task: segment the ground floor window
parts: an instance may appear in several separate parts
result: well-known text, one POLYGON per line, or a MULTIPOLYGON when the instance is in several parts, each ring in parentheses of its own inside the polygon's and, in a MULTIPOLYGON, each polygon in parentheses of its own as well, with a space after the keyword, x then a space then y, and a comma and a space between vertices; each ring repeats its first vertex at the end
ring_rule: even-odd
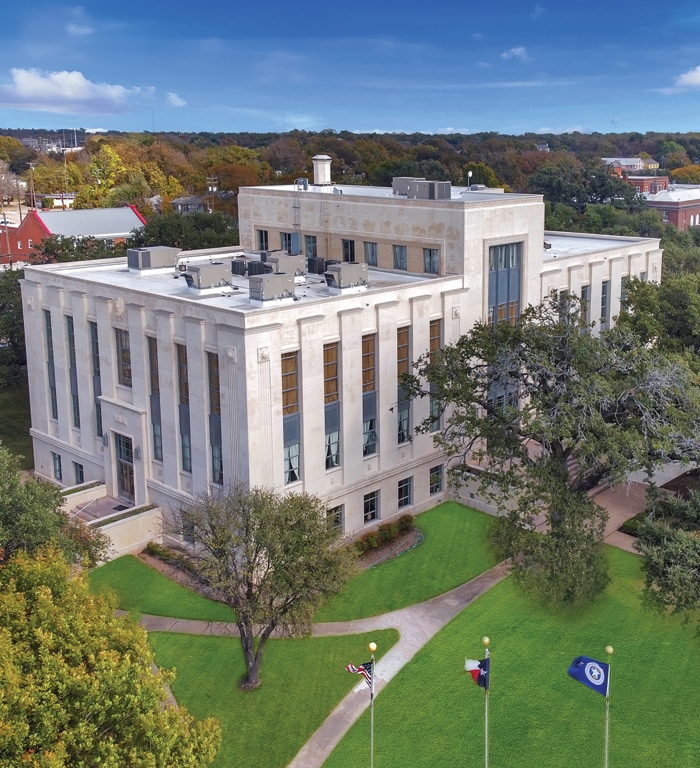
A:
POLYGON ((380 501, 379 490, 364 495, 364 522, 369 523, 379 518, 379 503, 380 501))
POLYGON ((430 473, 429 490, 430 494, 434 494, 442 492, 443 488, 443 480, 444 468, 442 464, 430 468, 429 473, 430 473))
POLYGON ((75 478, 75 484, 79 485, 84 483, 84 468, 82 464, 73 461, 74 474, 75 478))
POLYGON ((398 483, 398 509, 412 504, 412 487, 413 477, 401 479, 398 483))
POLYGON ((62 462, 61 455, 55 452, 51 452, 53 472, 53 478, 58 481, 62 481, 62 462))
POLYGON ((341 530, 343 529, 344 515, 344 505, 339 505, 328 509, 326 515, 327 521, 330 527, 341 530))

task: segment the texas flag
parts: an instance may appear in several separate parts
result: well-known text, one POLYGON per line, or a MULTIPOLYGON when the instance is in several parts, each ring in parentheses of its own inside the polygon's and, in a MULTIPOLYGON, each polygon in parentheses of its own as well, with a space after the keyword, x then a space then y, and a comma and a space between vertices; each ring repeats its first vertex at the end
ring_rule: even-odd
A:
POLYGON ((480 661, 469 659, 465 659, 465 671, 470 673, 475 683, 486 690, 490 689, 489 688, 490 656, 480 661))

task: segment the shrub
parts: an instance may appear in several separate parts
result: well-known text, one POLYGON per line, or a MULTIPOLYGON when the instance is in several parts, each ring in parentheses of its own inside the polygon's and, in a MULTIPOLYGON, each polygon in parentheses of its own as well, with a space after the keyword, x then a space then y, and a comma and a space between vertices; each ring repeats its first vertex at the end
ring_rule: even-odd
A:
POLYGON ((625 521, 621 526, 619 530, 626 534, 637 537, 639 534, 639 528, 648 520, 648 515, 647 510, 640 512, 633 517, 625 521))
POLYGON ((379 526, 378 533, 378 541, 379 545, 387 544, 395 540, 399 534, 398 524, 394 522, 390 523, 385 523, 379 526))
POLYGON ((401 534, 407 533, 415 529, 415 519, 413 515, 407 514, 403 514, 397 522, 398 529, 398 533, 401 534))

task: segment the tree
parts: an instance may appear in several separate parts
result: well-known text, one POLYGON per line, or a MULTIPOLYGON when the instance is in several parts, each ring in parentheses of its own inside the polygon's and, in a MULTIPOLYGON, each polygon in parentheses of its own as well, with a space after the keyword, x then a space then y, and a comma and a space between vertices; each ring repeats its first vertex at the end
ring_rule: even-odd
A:
MULTIPOLYGON (((697 458, 700 409, 696 388, 686 367, 672 361, 652 347, 644 347, 629 330, 615 327, 596 336, 582 319, 581 306, 575 296, 551 296, 539 306, 526 308, 516 323, 479 323, 453 344, 420 358, 406 384, 412 397, 427 397, 444 408, 444 423, 435 440, 452 461, 452 482, 475 481, 498 505, 502 516, 496 520, 493 539, 500 554, 514 558, 514 574, 521 582, 551 602, 588 600, 604 588, 607 578, 600 545, 606 515, 587 495, 605 479, 617 483, 634 470, 652 471, 654 466, 672 458, 687 460, 697 458), (533 531, 540 511, 546 516, 545 531, 533 531)), ((433 432, 435 413, 419 430, 433 432)))
POLYGON ((33 247, 33 252, 30 258, 32 264, 39 264, 103 259, 124 256, 126 251, 126 244, 109 244, 104 240, 88 236, 84 237, 53 235, 42 240, 33 247))
POLYGON ((54 542, 71 562, 80 562, 87 566, 93 566, 105 557, 109 541, 104 534, 89 531, 78 521, 70 520, 63 509, 64 499, 61 490, 32 476, 23 480, 18 464, 18 459, 0 444, 0 563, 7 560, 20 551, 32 553, 49 542, 54 542))
POLYGON ((325 506, 318 498, 304 493, 281 496, 269 490, 236 486, 220 492, 201 497, 181 512, 180 519, 172 521, 171 529, 195 543, 194 562, 198 571, 235 611, 247 673, 241 684, 242 690, 252 690, 260 685, 259 671, 268 639, 274 631, 289 635, 308 635, 314 613, 325 600, 338 593, 351 573, 352 563, 349 548, 339 546, 339 532, 327 520, 325 506))
POLYGON ((239 241, 238 223, 232 217, 220 212, 184 215, 173 212, 152 216, 145 226, 135 231, 130 241, 131 247, 140 247, 162 245, 180 248, 186 250, 221 247, 237 245, 239 241))
POLYGON ((23 270, 6 269, 0 273, 0 390, 18 383, 23 375, 23 368, 26 364, 26 354, 24 332, 21 290, 20 283, 23 277, 23 270))
POLYGON ((0 603, 3 619, 0 629, 0 764, 35 768, 74 768, 78 766, 167 766, 171 768, 202 768, 213 761, 220 741, 219 725, 213 718, 198 722, 184 710, 167 703, 167 685, 175 678, 173 672, 152 670, 153 656, 144 630, 129 617, 115 617, 113 601, 90 593, 85 573, 74 573, 56 549, 46 549, 31 557, 23 552, 6 563, 0 573, 0 603))
POLYGON ((645 580, 646 594, 651 604, 661 610, 682 614, 689 618, 693 613, 697 614, 700 609, 700 492, 694 491, 683 498, 657 496, 648 509, 649 518, 639 529, 636 547, 644 556, 643 565, 645 580))

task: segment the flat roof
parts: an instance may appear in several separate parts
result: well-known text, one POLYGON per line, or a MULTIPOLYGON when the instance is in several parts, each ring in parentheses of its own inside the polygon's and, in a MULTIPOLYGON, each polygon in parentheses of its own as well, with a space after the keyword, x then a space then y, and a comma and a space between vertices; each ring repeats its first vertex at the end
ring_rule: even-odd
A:
MULTIPOLYGON (((230 274, 230 284, 201 290, 189 287, 177 267, 166 267, 137 271, 128 269, 126 256, 113 259, 30 266, 25 269, 25 276, 31 280, 33 270, 48 272, 100 286, 109 286, 132 295, 140 293, 247 313, 276 308, 284 305, 285 300, 273 300, 252 304, 249 295, 249 277, 230 274)), ((460 279, 459 275, 422 275, 368 267, 368 291, 346 290, 342 292, 331 292, 322 274, 307 274, 295 280, 294 305, 330 300, 371 293, 375 291, 443 280, 460 279)), ((191 252, 181 252, 180 257, 192 266, 207 264, 214 260, 211 256, 193 256, 191 252)), ((251 261, 259 261, 258 254, 231 250, 226 259, 220 254, 215 261, 227 261, 234 256, 246 258, 251 261)))
POLYGON ((393 187, 338 184, 322 185, 309 184, 307 189, 295 184, 273 185, 261 185, 241 187, 240 192, 251 190, 291 192, 297 194, 349 195, 362 197, 381 198, 397 200, 437 203, 450 201, 473 202, 481 202, 488 200, 501 202, 513 199, 542 199, 542 195, 526 193, 505 193, 503 189, 486 187, 475 189, 468 187, 451 185, 451 198, 425 200, 421 198, 409 198, 404 195, 394 194, 393 187))
POLYGON ((593 254, 598 252, 602 253, 624 247, 639 245, 647 247, 651 243, 658 243, 658 238, 625 237, 610 235, 601 235, 581 233, 569 233, 549 231, 544 233, 544 242, 550 248, 545 247, 543 254, 545 261, 557 258, 568 258, 593 254))

